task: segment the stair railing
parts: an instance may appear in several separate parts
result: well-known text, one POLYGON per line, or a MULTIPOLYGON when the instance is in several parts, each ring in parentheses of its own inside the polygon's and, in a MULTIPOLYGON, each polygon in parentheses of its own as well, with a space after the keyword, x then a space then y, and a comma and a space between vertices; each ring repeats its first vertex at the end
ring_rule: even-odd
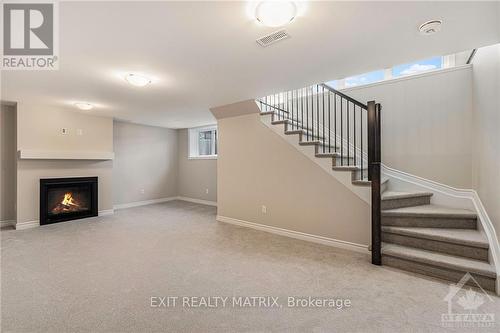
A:
POLYGON ((287 120, 287 131, 302 131, 302 141, 316 141, 318 154, 330 154, 338 160, 337 166, 351 168, 355 171, 355 180, 371 180, 372 222, 372 264, 381 265, 381 186, 380 165, 381 161, 380 118, 381 106, 373 101, 364 104, 342 93, 324 83, 266 96, 257 100, 262 112, 273 112, 275 120, 287 120))

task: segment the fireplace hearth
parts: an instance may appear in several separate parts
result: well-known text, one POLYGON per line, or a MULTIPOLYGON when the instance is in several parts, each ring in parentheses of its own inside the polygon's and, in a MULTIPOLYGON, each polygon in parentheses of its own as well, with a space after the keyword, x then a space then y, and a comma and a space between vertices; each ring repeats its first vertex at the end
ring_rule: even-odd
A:
POLYGON ((40 225, 79 219, 98 215, 98 200, 97 202, 98 177, 79 177, 77 178, 62 178, 40 179, 40 225))

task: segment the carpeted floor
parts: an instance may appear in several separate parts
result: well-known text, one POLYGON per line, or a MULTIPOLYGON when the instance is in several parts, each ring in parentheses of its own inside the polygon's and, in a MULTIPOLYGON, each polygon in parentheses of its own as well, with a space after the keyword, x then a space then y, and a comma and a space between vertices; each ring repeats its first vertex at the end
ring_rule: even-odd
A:
MULTIPOLYGON (((364 255, 215 222, 216 208, 174 200, 168 203, 119 210, 112 216, 56 224, 23 231, 1 230, 1 332, 296 332, 399 332, 462 331, 458 328, 446 329, 441 326, 441 314, 448 312, 447 303, 443 300, 449 289, 446 282, 413 276, 404 272, 369 264, 369 258, 364 255), (183 296, 277 296, 282 307, 233 307, 229 298, 225 306, 190 308, 181 305, 183 296), (291 308, 287 306, 287 296, 349 299, 352 305, 343 309, 327 308, 291 308), (156 307, 151 307, 151 297, 179 296, 176 306, 165 307, 158 297, 152 299, 156 307)), ((492 296, 493 302, 483 295, 484 304, 480 308, 483 313, 495 313, 497 322, 495 328, 469 329, 475 332, 499 331, 500 323, 500 298, 492 296)))

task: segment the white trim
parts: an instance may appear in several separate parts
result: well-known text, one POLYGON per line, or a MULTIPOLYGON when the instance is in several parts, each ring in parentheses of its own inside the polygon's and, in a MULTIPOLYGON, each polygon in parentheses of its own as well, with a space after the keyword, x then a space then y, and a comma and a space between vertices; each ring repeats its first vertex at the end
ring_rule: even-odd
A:
POLYGON ((32 221, 20 222, 15 224, 15 229, 18 230, 23 230, 38 227, 40 226, 39 220, 34 220, 32 221))
POLYGON ((180 200, 190 202, 207 205, 213 206, 217 206, 217 202, 215 201, 211 201, 199 199, 187 197, 179 196, 175 199, 180 200))
POLYGON ((154 204, 166 202, 170 201, 175 200, 178 198, 176 197, 165 197, 167 198, 162 198, 149 200, 132 202, 128 203, 121 204, 117 204, 113 206, 113 209, 116 210, 128 208, 141 206, 154 204))
POLYGON ((47 151, 29 150, 23 149, 18 151, 19 159, 43 159, 66 160, 114 160, 114 152, 103 152, 83 151, 79 152, 71 151, 47 151))
POLYGON ((98 212, 98 216, 106 216, 113 215, 114 213, 114 209, 110 209, 106 210, 102 210, 98 212))
POLYGON ((459 70, 463 70, 468 69, 473 67, 469 64, 458 66, 453 67, 444 68, 433 70, 411 75, 403 76, 386 80, 376 82, 343 89, 337 89, 344 93, 357 90, 380 85, 396 83, 397 82, 407 80, 417 79, 422 77, 436 75, 459 70))
MULTIPOLYGON (((384 175, 389 177, 391 190, 411 190, 412 186, 417 189, 423 188, 429 190, 434 193, 432 200, 434 203, 443 204, 460 208, 467 208, 475 211, 478 216, 480 222, 480 226, 486 235, 490 246, 492 260, 498 277, 500 277, 500 246, 494 226, 485 209, 476 191, 471 189, 459 189, 419 177, 399 170, 393 169, 382 164, 382 171, 384 175)), ((500 294, 500 278, 497 278, 497 294, 500 294)))
POLYGON ((330 238, 286 229, 255 223, 228 217, 217 215, 216 220, 220 222, 227 223, 239 226, 244 227, 292 238, 315 243, 349 250, 365 254, 369 253, 367 245, 359 244, 330 238))
POLYGON ((188 159, 191 160, 215 160, 217 159, 217 155, 200 155, 198 156, 189 156, 188 159))
POLYGON ((0 228, 12 226, 15 226, 16 222, 15 220, 1 220, 0 223, 0 228))

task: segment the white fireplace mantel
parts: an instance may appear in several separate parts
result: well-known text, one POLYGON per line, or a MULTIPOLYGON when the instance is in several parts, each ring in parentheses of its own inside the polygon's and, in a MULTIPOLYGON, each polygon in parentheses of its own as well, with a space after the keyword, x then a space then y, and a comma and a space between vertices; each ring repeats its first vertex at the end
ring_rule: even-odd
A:
POLYGON ((30 150, 20 149, 18 153, 20 159, 33 159, 56 160, 114 160, 114 152, 98 151, 52 151, 30 150))

